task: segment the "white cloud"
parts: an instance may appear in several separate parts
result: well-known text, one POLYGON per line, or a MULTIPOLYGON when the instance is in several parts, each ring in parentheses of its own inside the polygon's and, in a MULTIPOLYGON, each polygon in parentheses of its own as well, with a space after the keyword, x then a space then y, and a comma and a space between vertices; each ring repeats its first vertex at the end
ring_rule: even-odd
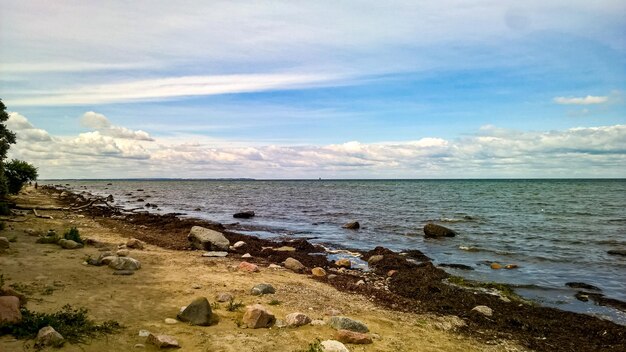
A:
POLYGON ((18 141, 22 141, 26 143, 38 141, 50 141, 51 137, 48 132, 42 129, 35 128, 27 119, 27 118, 20 114, 15 112, 9 112, 9 118, 6 123, 7 127, 11 130, 15 132, 18 141))
POLYGON ((91 111, 84 113, 81 119, 81 124, 86 127, 93 129, 99 132, 100 134, 116 138, 149 141, 154 141, 147 132, 140 130, 134 131, 124 127, 116 126, 112 125, 105 115, 91 111))
POLYGON ((558 97, 554 98, 554 101, 559 104, 568 105, 581 105, 602 104, 608 102, 609 98, 608 96, 594 96, 588 95, 585 97, 558 97))
MULTIPOLYGON (((405 178, 530 177, 619 177, 626 174, 626 125, 574 128, 560 131, 536 132, 523 132, 486 126, 477 133, 460 139, 423 138, 418 140, 377 143, 365 143, 354 141, 339 144, 298 146, 276 145, 228 147, 222 140, 221 146, 216 146, 215 141, 198 137, 193 143, 161 139, 155 143, 143 140, 121 138, 101 134, 109 125, 93 111, 87 121, 102 129, 72 137, 54 137, 17 143, 10 150, 11 156, 24 159, 38 166, 43 177, 115 177, 179 177, 190 178, 223 177, 290 178, 344 177, 405 178)), ((12 112, 9 125, 18 133, 29 130, 37 130, 24 116, 12 112)))
POLYGON ((274 74, 244 74, 228 75, 172 77, 88 86, 72 89, 66 89, 38 94, 32 97, 10 100, 11 106, 65 105, 99 104, 132 101, 142 101, 154 99, 164 99, 177 97, 228 94, 315 87, 347 78, 347 75, 321 73, 317 74, 282 73, 274 74))

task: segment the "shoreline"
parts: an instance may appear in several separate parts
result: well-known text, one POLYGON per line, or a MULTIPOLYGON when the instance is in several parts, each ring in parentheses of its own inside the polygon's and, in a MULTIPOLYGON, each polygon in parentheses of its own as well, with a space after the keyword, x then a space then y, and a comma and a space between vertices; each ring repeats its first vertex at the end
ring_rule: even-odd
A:
MULTIPOLYGON (((481 287, 471 290, 446 283, 450 275, 433 265, 422 252, 414 251, 408 255, 417 262, 408 261, 406 257, 381 247, 366 252, 362 251, 364 261, 374 256, 384 256, 373 267, 372 271, 364 272, 339 268, 323 256, 310 254, 322 250, 305 240, 275 242, 233 232, 219 224, 196 219, 181 219, 175 216, 148 214, 136 214, 123 217, 114 214, 110 208, 82 210, 95 221, 124 235, 132 236, 151 244, 180 251, 188 247, 187 235, 191 226, 199 225, 222 231, 232 244, 243 239, 247 244, 245 248, 229 251, 229 257, 237 258, 246 253, 253 255, 249 261, 260 265, 277 264, 290 257, 300 260, 307 268, 308 273, 316 265, 337 276, 330 281, 327 277, 311 280, 349 294, 356 294, 376 303, 380 307, 405 314, 426 314, 438 316, 456 316, 466 325, 457 329, 457 334, 484 342, 503 341, 512 341, 526 348, 541 351, 598 350, 617 351, 626 350, 626 327, 591 316, 563 311, 554 308, 538 307, 520 301, 506 293, 495 294, 496 287, 481 287), (472 307, 485 304, 494 310, 493 316, 487 317, 473 312, 472 307), (297 250, 293 252, 279 252, 262 247, 291 246, 297 250)), ((76 195, 68 196, 62 201, 65 205, 77 202, 76 195)), ((63 190, 47 189, 49 197, 59 196, 63 190)))

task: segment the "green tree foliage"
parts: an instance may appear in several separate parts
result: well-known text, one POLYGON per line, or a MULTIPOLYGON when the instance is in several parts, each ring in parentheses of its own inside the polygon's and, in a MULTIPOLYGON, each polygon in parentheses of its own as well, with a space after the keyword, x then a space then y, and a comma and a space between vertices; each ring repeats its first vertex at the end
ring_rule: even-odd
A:
POLYGON ((17 194, 21 189, 23 185, 27 182, 36 180, 38 175, 37 168, 30 164, 24 161, 14 159, 4 165, 4 169, 6 179, 8 186, 8 192, 11 194, 17 194))
POLYGON ((6 157, 11 144, 16 144, 16 138, 15 134, 6 127, 5 122, 8 120, 9 116, 6 111, 6 107, 0 98, 0 161, 4 161, 6 157))

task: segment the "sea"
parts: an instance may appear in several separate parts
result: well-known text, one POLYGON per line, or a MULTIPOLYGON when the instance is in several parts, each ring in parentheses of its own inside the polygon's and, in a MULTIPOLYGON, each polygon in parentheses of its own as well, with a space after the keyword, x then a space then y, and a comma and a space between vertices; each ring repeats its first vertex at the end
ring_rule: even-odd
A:
MULTIPOLYGON (((418 249, 433 259, 434 264, 465 264, 475 270, 444 269, 452 274, 475 280, 512 284, 518 294, 541 305, 593 315, 626 325, 626 312, 577 300, 574 296, 578 290, 566 286, 566 282, 582 282, 599 287, 606 297, 626 301, 626 257, 607 254, 610 249, 626 249, 626 179, 537 179, 487 180, 168 180, 78 180, 48 181, 49 184, 61 184, 77 192, 87 191, 102 196, 113 195, 116 204, 129 209, 142 207, 154 213, 182 213, 184 217, 202 218, 227 224, 240 222, 242 232, 265 238, 304 238, 323 245, 338 255, 349 256, 349 249, 368 250, 380 245, 397 251, 418 249), (457 231, 457 237, 438 239, 424 239, 423 226, 431 221, 457 231), (257 215, 250 219, 233 219, 233 213, 250 209, 257 215), (493 262, 518 265, 517 269, 492 270, 489 265, 493 262), (356 220, 362 225, 359 230, 342 229, 342 224, 356 220), (156 208, 143 206, 147 203, 156 204, 156 208)), ((353 257, 354 261, 367 271, 367 264, 353 257)))

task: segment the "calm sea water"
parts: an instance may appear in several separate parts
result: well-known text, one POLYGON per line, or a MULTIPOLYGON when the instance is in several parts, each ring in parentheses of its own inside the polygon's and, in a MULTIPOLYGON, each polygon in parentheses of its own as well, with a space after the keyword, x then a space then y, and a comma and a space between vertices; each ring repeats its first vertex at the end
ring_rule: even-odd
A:
POLYGON ((626 249, 626 180, 451 180, 223 181, 182 181, 178 180, 154 181, 63 181, 77 191, 85 190, 102 195, 112 194, 118 203, 130 208, 153 202, 160 207, 155 212, 183 212, 188 216, 233 223, 232 213, 242 210, 254 210, 257 216, 249 220, 241 220, 242 224, 258 226, 265 230, 249 231, 262 237, 301 236, 334 248, 370 249, 376 246, 384 246, 394 250, 419 249, 431 257, 435 263, 458 263, 475 267, 474 271, 447 270, 454 274, 477 280, 502 282, 516 285, 518 293, 545 305, 602 316, 626 325, 626 314, 613 309, 577 301, 573 296, 576 290, 565 287, 565 282, 583 282, 600 287, 606 296, 626 301, 626 258, 606 254, 609 249, 626 249), (424 239, 422 226, 431 221, 453 228, 459 234, 456 238, 424 239), (515 270, 490 270, 489 261, 520 266, 515 270), (362 227, 359 231, 341 229, 341 224, 358 219, 362 227), (462 248, 472 248, 477 251, 469 251, 462 248))

